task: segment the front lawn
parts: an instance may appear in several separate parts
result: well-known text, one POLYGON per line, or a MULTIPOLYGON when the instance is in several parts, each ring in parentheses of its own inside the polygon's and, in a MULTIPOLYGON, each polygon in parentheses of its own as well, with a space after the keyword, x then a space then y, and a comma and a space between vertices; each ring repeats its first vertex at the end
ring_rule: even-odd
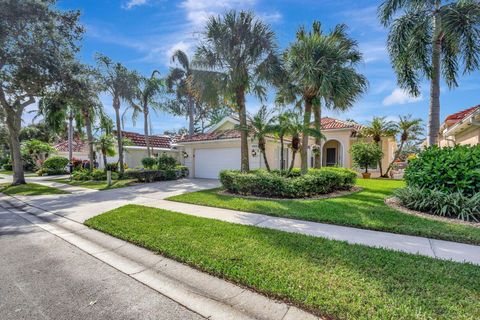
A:
POLYGON ((22 195, 26 196, 45 195, 63 194, 67 194, 68 192, 55 188, 33 183, 24 184, 15 186, 11 186, 10 183, 4 183, 0 185, 0 192, 1 192, 7 195, 22 195))
POLYGON ((112 185, 109 187, 106 181, 78 181, 74 180, 70 181, 69 179, 53 179, 52 181, 71 185, 76 186, 92 189, 99 190, 105 190, 112 189, 121 188, 133 185, 137 181, 134 179, 112 180, 112 185))
POLYGON ((480 315, 480 267, 472 265, 439 260, 421 256, 373 248, 336 241, 251 226, 237 225, 211 219, 201 218, 164 210, 135 205, 128 205, 86 220, 86 225, 147 248, 212 274, 297 305, 325 317, 339 319, 477 319, 480 315))
MULTIPOLYGON (((34 172, 24 172, 24 176, 27 177, 34 177, 39 176, 34 172)), ((0 174, 9 175, 13 175, 13 171, 7 170, 0 170, 0 174)))
POLYGON ((343 197, 315 200, 271 200, 249 199, 222 194, 218 194, 219 189, 213 189, 179 195, 168 198, 168 200, 256 213, 274 216, 313 221, 397 233, 475 244, 480 244, 480 228, 445 222, 431 220, 399 212, 385 205, 384 199, 392 194, 393 190, 404 186, 404 181, 377 179, 358 179, 356 184, 364 189, 360 192, 354 193, 343 197))

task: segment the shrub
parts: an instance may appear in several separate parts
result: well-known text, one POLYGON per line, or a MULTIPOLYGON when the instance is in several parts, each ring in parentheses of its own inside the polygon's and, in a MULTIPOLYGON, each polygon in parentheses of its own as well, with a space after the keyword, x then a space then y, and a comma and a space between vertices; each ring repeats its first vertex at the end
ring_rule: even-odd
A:
POLYGON ((53 175, 62 174, 66 173, 66 166, 68 165, 69 161, 67 158, 59 156, 54 156, 45 160, 42 166, 43 171, 49 175, 53 175))
POLYGON ((472 146, 462 146, 440 148, 435 146, 427 148, 421 152, 414 158, 409 160, 404 177, 408 186, 422 188, 439 190, 443 192, 459 192, 466 196, 472 196, 480 191, 480 145, 472 146))
POLYGON ((188 176, 188 170, 184 167, 180 166, 177 168, 172 168, 164 170, 137 169, 129 169, 125 170, 125 178, 136 179, 142 182, 148 182, 169 180, 173 180, 184 177, 186 173, 188 176))
POLYGON ((76 169, 72 174, 72 178, 73 180, 82 181, 87 181, 92 179, 91 174, 92 173, 88 170, 82 169, 76 169))
POLYGON ((153 168, 157 162, 154 158, 148 157, 141 159, 141 162, 144 168, 149 169, 153 169, 153 168))
POLYGON ((368 172, 368 167, 371 167, 377 164, 383 157, 383 153, 381 149, 378 145, 374 143, 369 143, 362 142, 353 144, 350 151, 352 156, 352 159, 356 167, 360 168, 364 168, 366 173, 368 172))
POLYGON ((400 201, 402 205, 410 209, 445 217, 451 217, 467 221, 475 221, 479 222, 480 218, 480 193, 475 194, 473 197, 464 195, 460 192, 453 192, 453 193, 414 187, 408 187, 396 190, 395 195, 400 201))
POLYGON ((13 169, 13 165, 10 163, 5 163, 7 164, 3 164, 2 169, 6 171, 12 171, 13 169))
POLYGON ((307 174, 299 176, 289 176, 279 171, 274 172, 270 172, 263 170, 257 170, 247 173, 243 173, 237 170, 225 170, 220 173, 220 180, 224 188, 230 192, 245 195, 253 195, 263 197, 294 198, 308 197, 332 192, 338 190, 343 190, 348 189, 355 184, 357 173, 351 170, 340 168, 326 168, 322 169, 310 169, 307 174))
POLYGON ((173 157, 166 154, 163 154, 158 157, 157 162, 158 169, 162 170, 171 169, 175 168, 175 167, 177 164, 177 160, 173 157))
POLYGON ((189 171, 188 167, 180 165, 177 165, 175 168, 178 173, 179 171, 180 176, 178 177, 181 178, 188 177, 189 173, 189 171))
POLYGON ((113 162, 111 163, 107 163, 107 165, 106 169, 113 172, 118 172, 118 164, 117 162, 113 162))

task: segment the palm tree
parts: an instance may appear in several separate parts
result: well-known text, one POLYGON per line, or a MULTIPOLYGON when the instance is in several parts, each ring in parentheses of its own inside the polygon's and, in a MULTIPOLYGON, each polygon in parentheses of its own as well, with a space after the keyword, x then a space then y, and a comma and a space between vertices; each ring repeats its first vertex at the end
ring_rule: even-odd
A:
POLYGON ((395 156, 393 160, 388 167, 384 175, 388 177, 388 173, 392 168, 395 162, 400 156, 406 143, 410 141, 417 140, 419 136, 424 132, 422 124, 423 120, 418 118, 413 120, 411 115, 406 116, 399 116, 399 121, 395 124, 396 130, 400 135, 400 145, 396 152, 395 151, 395 156))
POLYGON ((280 142, 280 170, 286 170, 287 167, 285 163, 285 154, 284 141, 286 136, 290 129, 291 123, 290 117, 291 117, 290 111, 280 111, 279 115, 275 118, 275 122, 273 130, 275 135, 277 136, 280 142))
MULTIPOLYGON (((360 131, 360 137, 368 137, 372 139, 375 143, 375 144, 381 148, 381 141, 383 137, 394 136, 397 132, 397 128, 396 124, 392 121, 386 120, 386 117, 374 117, 372 121, 360 131)), ((382 161, 381 159, 378 163, 381 177, 383 174, 382 161)))
POLYGON ((149 135, 150 134, 149 123, 149 117, 150 109, 156 111, 161 110, 163 106, 160 100, 162 94, 164 94, 165 83, 164 79, 158 78, 155 75, 160 72, 154 70, 151 75, 150 78, 140 77, 139 85, 136 89, 134 94, 129 101, 131 106, 133 109, 133 115, 132 117, 134 125, 139 113, 142 113, 144 117, 144 129, 145 141, 147 149, 147 153, 148 157, 151 157, 151 151, 149 135))
POLYGON ((258 140, 258 146, 263 156, 264 162, 266 167, 269 172, 270 168, 266 154, 266 137, 274 132, 275 128, 271 114, 272 113, 267 110, 266 106, 262 106, 257 113, 249 117, 249 124, 252 140, 254 139, 258 140))
MULTIPOLYGON (((322 33, 320 22, 314 21, 311 32, 306 32, 302 26, 297 32, 296 41, 285 51, 284 55, 287 83, 280 89, 289 92, 281 96, 291 99, 283 102, 296 102, 297 106, 303 103, 304 125, 310 125, 311 121, 312 108, 315 108, 315 123, 316 131, 320 130, 321 104, 323 104, 328 108, 343 110, 350 108, 358 97, 366 91, 368 85, 366 78, 355 70, 355 66, 361 61, 362 56, 357 47, 357 43, 348 37, 345 25, 338 25, 328 34, 322 33)), ((308 169, 307 151, 309 136, 306 134, 302 136, 301 165, 302 173, 306 173, 308 169)))
POLYGON ((400 86, 414 96, 420 96, 420 84, 424 77, 430 80, 430 99, 427 143, 432 146, 437 144, 440 125, 440 80, 442 76, 449 88, 458 87, 457 78, 460 69, 465 74, 478 69, 480 65, 480 34, 479 30, 480 22, 480 3, 475 0, 458 0, 454 1, 440 0, 386 0, 379 6, 378 13, 381 23, 386 27, 390 27, 388 39, 388 49, 400 86))
POLYGON ((108 168, 108 166, 107 156, 113 157, 116 153, 115 148, 115 139, 113 135, 109 134, 103 134, 95 141, 95 145, 98 150, 102 153, 102 156, 104 164, 104 169, 106 172, 108 168))
POLYGON ((116 121, 116 129, 120 169, 119 167, 120 174, 124 174, 123 146, 122 129, 120 113, 121 99, 129 101, 135 93, 134 90, 137 86, 139 76, 135 73, 130 71, 120 63, 115 63, 109 58, 103 55, 98 54, 96 56, 99 72, 99 78, 107 92, 111 94, 113 101, 112 105, 115 111, 116 121))
POLYGON ((265 96, 265 85, 275 74, 278 70, 279 63, 275 52, 276 48, 275 37, 269 26, 260 21, 250 12, 230 10, 222 17, 210 17, 206 25, 203 41, 196 51, 194 64, 203 71, 213 73, 217 78, 218 89, 226 101, 233 101, 235 109, 238 113, 241 136, 241 168, 243 172, 249 171, 248 130, 245 98, 247 93, 253 93, 262 100, 265 96))

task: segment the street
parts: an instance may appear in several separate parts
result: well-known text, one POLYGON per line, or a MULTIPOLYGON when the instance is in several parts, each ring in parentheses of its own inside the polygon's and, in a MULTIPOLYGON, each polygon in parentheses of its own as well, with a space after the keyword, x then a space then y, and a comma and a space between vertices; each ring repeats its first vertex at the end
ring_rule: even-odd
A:
POLYGON ((178 319, 205 319, 197 314, 142 284, 57 237, 32 224, 12 212, 0 207, 0 315, 1 320, 38 319, 178 319))

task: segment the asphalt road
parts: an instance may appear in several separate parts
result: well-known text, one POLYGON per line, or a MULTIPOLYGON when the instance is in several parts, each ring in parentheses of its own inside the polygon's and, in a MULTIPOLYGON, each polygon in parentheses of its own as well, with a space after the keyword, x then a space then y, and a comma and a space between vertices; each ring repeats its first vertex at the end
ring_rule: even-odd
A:
POLYGON ((137 320, 150 319, 204 319, 204 318, 120 272, 55 236, 34 225, 15 214, 0 207, 0 316, 1 320, 40 319, 82 319, 133 319, 137 320))

